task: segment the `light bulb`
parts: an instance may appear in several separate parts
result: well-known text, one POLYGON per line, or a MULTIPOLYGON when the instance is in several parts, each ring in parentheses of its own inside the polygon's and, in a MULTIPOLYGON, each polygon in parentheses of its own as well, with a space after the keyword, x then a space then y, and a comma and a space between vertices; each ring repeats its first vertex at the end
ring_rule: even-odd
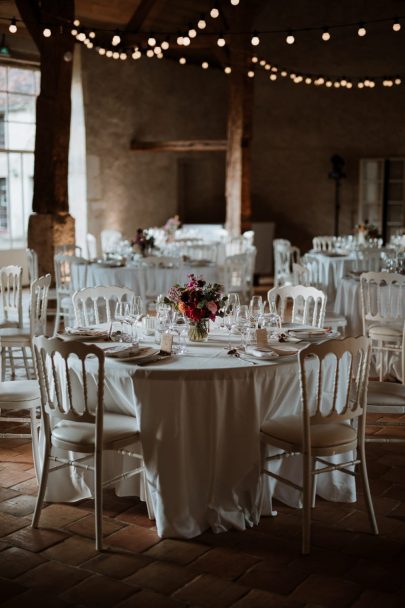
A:
POLYGON ((161 48, 164 50, 168 50, 170 45, 168 41, 163 41, 161 44, 161 48))
POLYGON ((253 78, 255 76, 255 72, 253 70, 249 70, 247 74, 249 78, 253 78))
POLYGON ((148 38, 148 45, 152 47, 156 45, 156 39, 152 36, 148 38))
POLYGON ((260 43, 260 39, 258 35, 257 34, 253 34, 251 40, 251 44, 254 46, 258 46, 260 43))
POLYGON ((154 56, 154 51, 152 49, 148 49, 146 52, 146 56, 149 58, 155 57, 154 56))
POLYGON ((80 21, 79 19, 75 19, 73 23, 73 25, 77 27, 80 26, 80 21))
POLYGON ((365 88, 364 87, 364 83, 360 81, 357 85, 359 89, 365 88))
POLYGON ((269 71, 271 69, 271 65, 267 63, 266 62, 265 66, 264 66, 266 71, 269 71))
POLYGON ((235 6, 237 6, 239 4, 239 0, 230 0, 232 5, 235 6))
POLYGON ((133 53, 132 52, 132 57, 135 61, 136 60, 140 59, 142 55, 139 49, 135 49, 133 53))
POLYGON ((118 58, 119 60, 120 55, 121 54, 117 51, 114 51, 112 55, 113 59, 117 60, 118 58))
POLYGON ((289 32, 286 38, 286 43, 290 45, 294 44, 295 40, 295 38, 291 31, 289 32))
POLYGON ((42 32, 44 37, 48 38, 51 37, 52 33, 50 28, 49 27, 45 27, 42 32))
POLYGON ((232 72, 232 68, 230 66, 226 66, 224 69, 225 74, 230 74, 232 72))
POLYGON ((252 63, 257 63, 259 60, 257 56, 253 56, 251 59, 252 63))
POLYGON ((394 32, 397 32, 401 30, 401 25, 397 18, 394 22, 392 28, 394 32))
POLYGON ((198 21, 197 26, 198 28, 202 30, 206 28, 206 22, 204 18, 202 18, 198 21))
POLYGON ((188 33, 189 38, 193 39, 194 38, 197 36, 197 31, 193 28, 191 28, 188 33))
POLYGON ((332 81, 328 80, 327 82, 326 80, 325 86, 328 88, 332 87, 333 84, 332 81))
POLYGON ((10 33, 15 34, 17 31, 16 19, 14 18, 13 18, 10 23, 9 28, 8 27, 10 33))
POLYGON ((159 53, 157 56, 158 59, 163 59, 164 56, 163 53, 159 53))
POLYGON ((220 47, 224 47, 226 45, 226 41, 225 40, 221 35, 217 40, 217 45, 220 47))
POLYGON ((96 35, 94 31, 91 31, 89 34, 89 38, 94 39, 96 35))
POLYGON ((179 35, 177 38, 177 43, 179 46, 183 45, 183 36, 179 35))
POLYGON ((111 44, 114 46, 116 46, 120 44, 121 40, 121 38, 119 34, 117 33, 113 36, 111 44))
POLYGON ((179 63, 182 65, 186 64, 186 58, 182 57, 179 59, 179 63))
POLYGON ((111 58, 113 54, 114 53, 110 50, 107 50, 106 53, 106 57, 111 58))
POLYGON ((329 33, 328 29, 325 28, 322 34, 322 40, 325 41, 329 41, 331 37, 330 33, 329 33))
POLYGON ((347 80, 343 78, 340 82, 341 86, 346 86, 347 84, 347 80))
POLYGON ((99 56, 100 55, 102 56, 106 54, 106 49, 105 49, 101 47, 101 48, 98 49, 99 56))
POLYGON ((202 68, 204 69, 208 69, 209 67, 209 66, 208 62, 204 61, 203 63, 202 61, 202 68))
POLYGON ((189 37, 188 36, 184 36, 183 39, 183 45, 185 46, 189 46, 191 41, 189 37))
POLYGON ((333 83, 335 88, 340 88, 341 85, 339 81, 336 81, 333 83))
POLYGON ((305 84, 309 85, 310 84, 312 83, 312 78, 308 77, 306 77, 305 80, 305 84))
POLYGON ((78 32, 77 29, 72 29, 71 31, 71 35, 73 36, 77 36, 78 32))
POLYGON ((365 37, 367 32, 365 26, 363 24, 359 24, 359 27, 357 33, 359 37, 365 37))
POLYGON ((353 85, 349 80, 346 85, 346 88, 350 89, 354 86, 353 85))
POLYGON ((282 72, 281 70, 281 75, 282 77, 286 77, 288 74, 288 72, 284 70, 282 72))
POLYGON ((218 8, 214 7, 213 7, 210 12, 210 16, 214 19, 215 19, 219 17, 219 12, 218 8))
POLYGON ((84 42, 86 38, 86 36, 84 32, 79 32, 77 36, 77 40, 81 42, 84 42))
POLYGON ((161 54, 161 50, 162 50, 160 46, 155 46, 153 50, 156 55, 157 55, 161 54))
POLYGON ((277 75, 273 73, 269 76, 269 78, 272 82, 273 81, 277 80, 277 75))
POLYGON ((401 83, 401 79, 399 78, 395 78, 395 85, 400 85, 401 83))
POLYGON ((120 53, 120 59, 122 60, 126 60, 127 58, 127 54, 125 52, 121 52, 123 53, 120 53))

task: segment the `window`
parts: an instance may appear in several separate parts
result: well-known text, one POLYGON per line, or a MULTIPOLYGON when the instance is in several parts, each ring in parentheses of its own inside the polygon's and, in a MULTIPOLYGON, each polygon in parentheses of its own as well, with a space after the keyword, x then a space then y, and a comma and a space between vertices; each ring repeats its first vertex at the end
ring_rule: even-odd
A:
POLYGON ((39 82, 40 74, 38 69, 29 67, 18 67, 0 64, 0 249, 22 248, 26 247, 26 235, 28 218, 31 212, 33 184, 35 134, 35 112, 36 100, 39 90, 39 82))

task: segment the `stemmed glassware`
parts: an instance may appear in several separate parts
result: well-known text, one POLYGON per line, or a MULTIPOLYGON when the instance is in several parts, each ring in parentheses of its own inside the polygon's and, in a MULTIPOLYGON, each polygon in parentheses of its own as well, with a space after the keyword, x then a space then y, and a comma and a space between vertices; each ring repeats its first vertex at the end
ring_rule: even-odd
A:
POLYGON ((237 308, 240 304, 239 295, 236 293, 229 293, 226 302, 224 310, 223 323, 224 327, 227 329, 228 335, 228 350, 232 349, 231 348, 231 343, 230 338, 232 327, 234 326, 236 318, 236 312, 237 308))
POLYGON ((137 325, 144 313, 144 304, 142 298, 139 296, 134 296, 129 304, 129 308, 128 315, 126 319, 131 327, 131 342, 134 343, 138 341, 137 325))
POLYGON ((242 342, 241 346, 245 347, 246 339, 250 326, 250 313, 248 305, 241 305, 237 307, 236 314, 236 326, 238 330, 242 336, 242 342))
MULTIPOLYGON (((120 323, 120 332, 117 332, 118 336, 118 342, 124 342, 124 324, 128 316, 130 309, 130 304, 126 301, 118 300, 116 303, 114 313, 114 321, 120 323)), ((110 332, 113 333, 113 331, 110 332)))
POLYGON ((256 327, 258 327, 259 319, 263 314, 264 307, 263 304, 262 296, 258 295, 254 295, 250 300, 249 309, 250 315, 256 327))

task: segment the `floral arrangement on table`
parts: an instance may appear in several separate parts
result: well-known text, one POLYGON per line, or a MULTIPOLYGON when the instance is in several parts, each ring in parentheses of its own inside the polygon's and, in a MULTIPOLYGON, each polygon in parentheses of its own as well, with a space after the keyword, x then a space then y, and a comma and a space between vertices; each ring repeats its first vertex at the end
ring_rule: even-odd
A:
POLYGON ((206 341, 208 337, 209 320, 215 321, 217 316, 223 316, 223 309, 228 296, 223 296, 223 287, 216 283, 208 283, 200 277, 190 274, 187 283, 183 285, 176 284, 170 290, 165 302, 172 305, 183 315, 189 320, 189 325, 188 336, 191 341, 206 341))
POLYGON ((181 223, 178 215, 175 215, 167 220, 163 227, 163 231, 165 232, 166 236, 167 241, 173 240, 176 232, 180 227, 181 223))
POLYGON ((372 239, 376 239, 381 238, 378 227, 373 224, 369 224, 367 218, 364 223, 358 224, 355 227, 359 244, 372 239))
POLYGON ((153 236, 148 233, 148 231, 138 227, 135 238, 131 241, 131 245, 133 249, 139 251, 143 256, 155 247, 155 240, 153 236))

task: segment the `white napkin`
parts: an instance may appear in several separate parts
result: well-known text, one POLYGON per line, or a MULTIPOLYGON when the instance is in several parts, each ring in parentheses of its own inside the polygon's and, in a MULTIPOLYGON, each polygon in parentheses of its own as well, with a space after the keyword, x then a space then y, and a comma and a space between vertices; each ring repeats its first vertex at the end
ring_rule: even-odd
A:
POLYGON ((247 355, 248 354, 260 359, 270 359, 277 358, 278 354, 273 351, 270 347, 260 346, 247 346, 245 351, 247 355))
POLYGON ((103 349, 106 356, 113 357, 117 357, 121 358, 124 357, 128 357, 139 354, 139 345, 135 345, 119 344, 120 345, 115 345, 107 347, 108 348, 103 349))

